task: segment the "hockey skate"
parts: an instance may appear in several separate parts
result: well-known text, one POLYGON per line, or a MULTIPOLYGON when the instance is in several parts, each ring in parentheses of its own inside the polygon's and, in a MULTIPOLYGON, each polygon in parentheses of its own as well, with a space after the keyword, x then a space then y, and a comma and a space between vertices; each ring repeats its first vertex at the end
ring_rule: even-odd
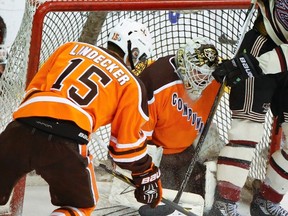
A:
POLYGON ((250 212, 251 216, 288 216, 288 211, 287 211, 278 204, 280 203, 274 203, 268 200, 266 200, 261 196, 259 194, 255 194, 251 203, 250 208, 250 212))
POLYGON ((221 200, 215 200, 214 204, 213 204, 212 208, 208 214, 208 216, 239 216, 241 215, 237 213, 237 204, 232 202, 221 200))

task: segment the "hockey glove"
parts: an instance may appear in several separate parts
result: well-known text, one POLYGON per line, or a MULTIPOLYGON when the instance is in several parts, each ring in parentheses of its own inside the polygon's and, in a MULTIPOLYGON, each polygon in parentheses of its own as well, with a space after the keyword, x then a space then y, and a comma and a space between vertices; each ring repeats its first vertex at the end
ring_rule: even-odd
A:
POLYGON ((149 169, 142 173, 132 173, 132 177, 136 187, 134 194, 136 199, 138 202, 150 205, 150 207, 154 208, 160 203, 162 196, 162 187, 160 178, 161 174, 159 169, 158 169, 153 163, 149 169))
POLYGON ((236 57, 230 60, 227 60, 217 67, 215 71, 212 74, 216 81, 221 83, 224 79, 225 76, 226 78, 226 85, 231 86, 233 86, 242 81, 246 80, 247 78, 258 77, 263 74, 262 70, 259 66, 259 62, 258 61, 255 57, 250 54, 242 54, 238 57, 236 57))

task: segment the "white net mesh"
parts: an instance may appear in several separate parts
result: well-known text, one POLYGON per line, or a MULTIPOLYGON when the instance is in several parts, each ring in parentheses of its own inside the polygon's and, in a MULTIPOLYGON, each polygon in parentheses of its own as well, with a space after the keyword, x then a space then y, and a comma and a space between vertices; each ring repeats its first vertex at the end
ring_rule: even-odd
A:
MULTIPOLYGON (((8 61, 4 74, 0 79, 0 102, 1 106, 0 111, 0 133, 11 120, 12 112, 16 109, 23 97, 27 79, 31 79, 41 65, 58 46, 69 41, 78 41, 84 31, 87 31, 86 24, 89 20, 89 14, 94 13, 101 19, 105 19, 102 28, 96 28, 100 33, 97 39, 95 34, 96 45, 102 46, 106 47, 106 41, 110 29, 122 19, 127 18, 131 18, 146 24, 151 32, 153 38, 154 54, 154 59, 170 54, 174 54, 177 49, 186 42, 187 39, 202 36, 208 37, 216 46, 219 51, 222 58, 232 58, 238 42, 239 36, 239 32, 246 16, 246 9, 219 9, 199 10, 199 8, 186 10, 145 10, 110 11, 106 13, 97 11, 99 4, 91 0, 63 0, 39 1, 27 0, 23 20, 18 34, 10 50, 8 61)), ((271 113, 267 115, 268 122, 265 126, 265 136, 258 147, 256 156, 254 160, 250 174, 254 178, 263 179, 266 171, 266 158, 269 148, 271 124, 271 113)), ((223 96, 215 117, 214 121, 217 126, 221 139, 227 143, 227 131, 229 127, 231 119, 230 111, 228 105, 228 91, 223 96)), ((90 145, 90 152, 99 160, 107 160, 107 150, 93 138, 90 145)), ((97 137, 103 140, 104 146, 109 144, 110 126, 108 125, 99 129, 96 133, 97 137)), ((230 1, 228 1, 224 8, 231 8, 230 1)), ((90 25, 97 25, 97 19, 90 25)), ((241 7, 234 4, 235 8, 241 7)), ((249 1, 243 0, 243 4, 249 1)), ((164 5, 166 1, 162 1, 164 5)), ((203 5, 207 4, 203 1, 203 5)), ((255 14, 250 25, 255 17, 255 14)))

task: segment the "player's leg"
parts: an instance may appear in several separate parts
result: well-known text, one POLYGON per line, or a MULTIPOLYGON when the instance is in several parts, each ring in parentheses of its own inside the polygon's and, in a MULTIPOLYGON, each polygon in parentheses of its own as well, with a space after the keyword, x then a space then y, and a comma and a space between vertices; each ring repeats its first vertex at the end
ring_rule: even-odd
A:
POLYGON ((250 214, 253 216, 288 216, 288 211, 280 206, 280 202, 288 190, 288 152, 287 143, 284 144, 286 145, 283 149, 279 150, 272 154, 267 170, 266 176, 264 182, 260 186, 259 190, 253 197, 250 208, 250 214))
POLYGON ((271 100, 273 92, 276 86, 276 81, 272 78, 268 77, 264 77, 260 79, 248 79, 245 83, 237 85, 230 94, 230 107, 232 111, 232 123, 231 128, 228 133, 229 142, 220 152, 217 163, 217 183, 216 198, 213 206, 210 215, 223 215, 220 210, 225 209, 232 212, 237 212, 237 203, 240 199, 240 193, 246 182, 256 146, 260 141, 264 132, 263 125, 265 119, 265 115, 269 108, 269 103, 271 100))
POLYGON ((260 186, 258 192, 254 195, 253 200, 251 204, 250 211, 253 216, 279 215, 288 215, 288 212, 279 205, 279 204, 283 197, 288 191, 288 129, 288 103, 287 99, 288 89, 288 83, 286 83, 287 77, 280 77, 280 79, 283 83, 279 85, 279 87, 275 93, 273 100, 271 104, 271 108, 274 115, 278 117, 279 123, 283 121, 282 125, 281 125, 284 137, 281 149, 273 153, 269 161, 266 176, 264 182, 260 186))
POLYGON ((249 142, 241 140, 231 140, 220 152, 217 163, 217 170, 216 174, 217 184, 216 189, 215 200, 209 215, 213 216, 224 215, 237 215, 237 203, 240 199, 240 194, 242 189, 245 184, 254 152, 257 142, 256 140, 260 137, 261 139, 261 124, 250 122, 239 121, 235 120, 244 127, 249 128, 254 132, 256 127, 259 132, 254 134, 254 136, 245 136, 245 139, 249 137, 249 142), (226 213, 221 214, 222 210, 226 213))
POLYGON ((31 137, 31 128, 28 128, 16 121, 12 121, 0 135, 0 205, 5 205, 8 201, 12 191, 18 180, 27 173, 31 171, 29 164, 30 150, 29 146, 32 140, 28 138, 31 137))
POLYGON ((91 212, 95 209, 98 198, 98 191, 96 185, 96 181, 92 161, 92 157, 88 152, 87 145, 79 145, 73 141, 55 136, 50 137, 50 143, 44 143, 47 145, 42 145, 42 155, 38 159, 36 154, 35 159, 36 172, 44 178, 48 182, 49 186, 52 204, 61 207, 53 211, 51 215, 57 215, 57 213, 68 216, 75 215, 91 215, 91 212))
MULTIPOLYGON (((217 216, 218 215, 233 214, 237 215, 237 202, 239 201, 241 191, 246 181, 251 163, 257 143, 261 140, 263 132, 263 124, 265 120, 265 115, 269 108, 269 105, 274 91, 276 87, 276 81, 272 78, 265 76, 257 79, 248 79, 244 82, 237 85, 231 88, 230 99, 230 108, 232 111, 232 123, 231 128, 228 132, 229 143, 221 150, 218 158, 217 173, 217 183, 215 200, 209 215, 217 216)), ((268 40, 253 30, 252 30, 245 35, 244 42, 246 44, 242 45, 242 51, 249 52, 257 56, 258 55, 264 52, 272 49, 274 45, 267 42, 268 40), (247 40, 248 42, 254 41, 254 44, 247 44, 247 40)))

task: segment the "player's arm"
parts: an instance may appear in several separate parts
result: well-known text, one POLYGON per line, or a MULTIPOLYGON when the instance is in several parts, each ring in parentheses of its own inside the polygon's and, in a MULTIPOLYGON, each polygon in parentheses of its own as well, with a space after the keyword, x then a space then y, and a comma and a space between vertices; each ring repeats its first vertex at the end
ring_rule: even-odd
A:
POLYGON ((150 141, 152 140, 152 135, 157 123, 158 115, 157 103, 155 101, 153 76, 155 76, 154 69, 153 65, 149 67, 144 69, 144 70, 139 76, 140 79, 144 85, 146 89, 147 95, 148 105, 149 117, 149 121, 146 122, 142 128, 144 132, 147 137, 147 140, 150 141))
POLYGON ((162 195, 162 188, 160 178, 160 170, 152 162, 152 158, 147 154, 146 137, 142 130, 143 125, 148 119, 147 97, 145 92, 141 91, 140 84, 135 88, 126 89, 124 94, 121 96, 121 100, 117 107, 117 111, 113 120, 111 127, 111 140, 109 148, 109 154, 117 165, 123 169, 130 170, 132 173, 132 177, 136 186, 135 195, 137 201, 145 204, 149 204, 153 207, 157 206, 161 199, 162 195))
POLYGON ((270 51, 265 53, 259 57, 257 57, 257 59, 259 63, 259 65, 262 70, 264 74, 276 74, 287 71, 288 61, 288 44, 283 44, 270 51))
POLYGON ((258 57, 254 57, 254 56, 248 53, 244 53, 230 60, 224 61, 212 74, 217 82, 222 82, 226 76, 227 85, 232 86, 247 79, 247 78, 258 77, 267 74, 275 74, 280 73, 287 70, 288 60, 288 45, 283 44, 270 51, 265 53, 258 57))

